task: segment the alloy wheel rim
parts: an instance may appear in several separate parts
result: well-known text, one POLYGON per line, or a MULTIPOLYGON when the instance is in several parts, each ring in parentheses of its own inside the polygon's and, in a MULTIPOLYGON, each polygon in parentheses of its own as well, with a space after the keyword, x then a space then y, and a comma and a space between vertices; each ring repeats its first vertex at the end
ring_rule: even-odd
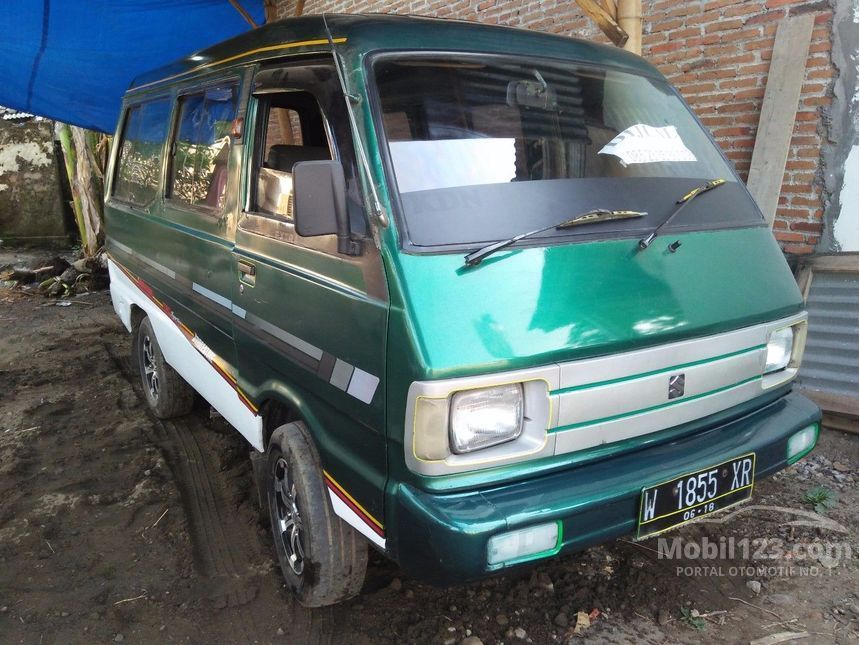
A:
POLYGON ((142 350, 143 348, 143 360, 144 378, 149 394, 154 401, 158 399, 160 383, 156 360, 156 350, 150 337, 147 334, 143 339, 142 350))
POLYGON ((293 572, 297 575, 302 575, 304 567, 304 549, 302 535, 302 522, 297 503, 296 485, 292 480, 289 468, 285 459, 280 456, 274 467, 273 488, 275 519, 277 538, 281 543, 288 564, 293 572))

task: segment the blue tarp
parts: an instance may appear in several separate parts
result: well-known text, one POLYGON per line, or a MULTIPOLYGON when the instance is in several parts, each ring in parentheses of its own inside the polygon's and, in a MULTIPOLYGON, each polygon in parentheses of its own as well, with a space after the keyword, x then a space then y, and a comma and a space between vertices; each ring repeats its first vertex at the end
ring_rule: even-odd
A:
MULTIPOLYGON (((121 97, 135 76, 250 29, 250 25, 227 0, 20 0, 6 6, 0 17, 0 105, 104 132, 114 132, 119 112, 121 97)), ((263 0, 241 0, 240 4, 258 25, 264 22, 263 0)))

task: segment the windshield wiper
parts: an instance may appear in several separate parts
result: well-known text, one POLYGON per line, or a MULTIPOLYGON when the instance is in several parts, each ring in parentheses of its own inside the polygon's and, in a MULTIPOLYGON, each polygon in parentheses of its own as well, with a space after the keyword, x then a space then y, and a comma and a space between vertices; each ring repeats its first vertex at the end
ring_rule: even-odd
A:
POLYGON ((720 186, 726 183, 727 180, 718 178, 710 181, 692 190, 682 197, 676 202, 677 206, 668 217, 655 228, 652 233, 639 241, 638 245, 641 250, 647 249, 658 235, 660 231, 672 221, 689 203, 702 194, 720 186))
POLYGON ((517 235, 508 239, 487 245, 469 254, 464 257, 464 265, 470 267, 477 266, 486 257, 519 241, 552 229, 565 229, 588 224, 619 219, 636 218, 646 216, 646 212, 623 210, 610 210, 598 208, 591 210, 559 223, 517 235))

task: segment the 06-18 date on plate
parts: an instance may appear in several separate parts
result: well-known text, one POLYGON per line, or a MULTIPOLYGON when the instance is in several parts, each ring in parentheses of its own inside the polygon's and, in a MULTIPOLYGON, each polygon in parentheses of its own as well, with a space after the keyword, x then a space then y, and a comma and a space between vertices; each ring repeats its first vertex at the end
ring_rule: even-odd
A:
POLYGON ((753 491, 755 468, 755 453, 750 453, 695 472, 682 475, 657 485, 642 489, 636 539, 651 536, 733 505, 750 499, 753 491))

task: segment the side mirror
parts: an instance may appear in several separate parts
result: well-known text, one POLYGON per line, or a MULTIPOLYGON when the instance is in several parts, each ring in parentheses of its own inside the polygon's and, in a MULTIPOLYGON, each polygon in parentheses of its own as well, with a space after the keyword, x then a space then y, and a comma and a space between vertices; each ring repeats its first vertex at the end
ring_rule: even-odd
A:
POLYGON ((343 169, 340 162, 329 160, 299 162, 294 164, 292 175, 294 204, 293 213, 296 234, 307 237, 341 233, 341 222, 346 223, 346 193, 343 169))

